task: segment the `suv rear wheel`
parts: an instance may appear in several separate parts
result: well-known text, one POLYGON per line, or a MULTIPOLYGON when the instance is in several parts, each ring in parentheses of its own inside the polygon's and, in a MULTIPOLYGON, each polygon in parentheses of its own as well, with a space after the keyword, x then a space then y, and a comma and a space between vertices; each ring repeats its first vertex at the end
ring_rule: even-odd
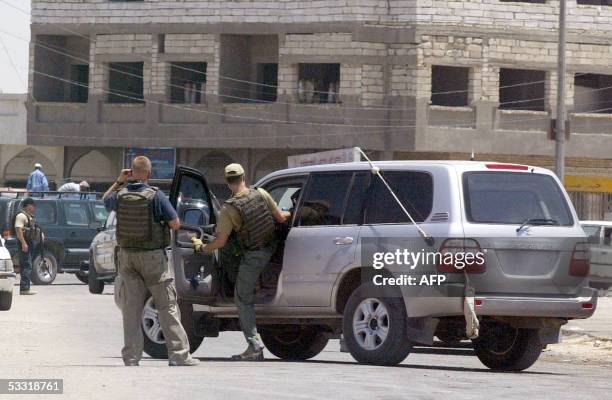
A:
POLYGON ((401 363, 408 355, 413 345, 408 339, 405 307, 401 298, 378 296, 381 291, 371 284, 363 284, 351 294, 345 308, 343 320, 343 333, 346 345, 353 358, 361 363, 380 365, 395 365, 401 363))
POLYGON ((0 309, 1 311, 5 311, 10 310, 10 309, 12 305, 13 292, 11 291, 0 291, 0 309))
POLYGON ((270 329, 262 329, 261 334, 262 340, 269 351, 277 357, 286 360, 306 360, 314 357, 320 353, 326 346, 329 340, 326 334, 316 327, 307 327, 295 326, 290 328, 286 328, 282 330, 270 329))
POLYGON ((473 346, 476 355, 482 363, 490 369, 504 371, 521 371, 527 369, 535 363, 541 354, 543 347, 539 337, 539 333, 537 329, 527 329, 515 328, 507 324, 501 323, 494 323, 483 326, 479 339, 473 340, 473 346))
MULTIPOLYGON (((143 331, 144 341, 144 345, 143 349, 145 353, 154 358, 163 359, 167 359, 168 355, 164 337, 159 320, 157 310, 152 296, 147 294, 141 318, 141 326, 143 331)), ((185 328, 188 338, 190 346, 190 353, 194 353, 202 343, 204 338, 193 335, 193 329, 188 329, 193 326, 193 311, 192 306, 186 307, 187 303, 183 303, 186 305, 181 304, 181 318, 182 324, 185 328)))
POLYGON ((33 261, 31 278, 33 283, 37 285, 50 285, 55 279, 57 275, 58 264, 57 260, 53 254, 45 251, 44 260, 40 255, 36 257, 33 261), (46 260, 46 263, 42 262, 46 260))

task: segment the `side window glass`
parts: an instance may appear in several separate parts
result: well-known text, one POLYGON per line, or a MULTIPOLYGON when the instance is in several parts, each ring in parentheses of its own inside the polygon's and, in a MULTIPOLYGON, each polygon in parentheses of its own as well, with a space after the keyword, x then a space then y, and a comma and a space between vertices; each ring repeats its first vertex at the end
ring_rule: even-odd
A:
POLYGON ((104 205, 99 203, 92 203, 92 209, 94 217, 95 220, 100 222, 103 223, 107 220, 109 214, 106 209, 104 205))
POLYGON ((86 203, 76 203, 66 202, 63 206, 67 225, 74 226, 89 226, 89 217, 87 211, 87 207, 86 203))
POLYGON ((56 210, 55 205, 51 203, 39 202, 36 208, 35 217, 38 223, 43 224, 52 224, 56 223, 57 219, 56 210))
POLYGON ((183 218, 183 222, 187 225, 198 225, 202 226, 208 224, 208 220, 206 217, 204 212, 200 209, 187 209, 184 213, 183 218))
POLYGON ((302 185, 298 183, 294 183, 292 184, 277 186, 270 190, 269 192, 271 196, 277 204, 280 210, 289 211, 293 209, 299 197, 300 191, 302 185))
POLYGON ((197 223, 191 225, 202 225, 207 224, 210 220, 209 199, 205 188, 203 184, 199 179, 186 175, 181 177, 178 196, 177 209, 179 215, 183 215, 184 220, 187 216, 192 220, 196 219, 200 220, 200 215, 196 214, 196 212, 207 214, 202 219, 203 223, 197 223), (185 210, 188 210, 193 213, 188 216, 185 210))
POLYGON ((343 225, 349 225, 360 224, 363 222, 364 208, 367 194, 368 186, 370 182, 370 174, 358 173, 354 177, 352 186, 349 195, 343 221, 343 225))
MULTIPOLYGON (((382 174, 406 209, 417 222, 423 222, 429 215, 433 206, 433 178, 428 174, 423 172, 401 171, 382 172, 382 174)), ((372 177, 372 183, 369 189, 369 195, 367 200, 365 224, 398 223, 406 223, 410 221, 389 191, 378 177, 372 177)))
POLYGON ((604 243, 602 243, 606 246, 611 246, 612 244, 612 228, 606 228, 604 232, 604 243))
POLYGON ((332 225, 341 225, 344 208, 344 204, 350 182, 352 177, 352 173, 336 173, 334 174, 315 174, 312 179, 309 185, 303 201, 298 211, 299 223, 300 226, 332 225))

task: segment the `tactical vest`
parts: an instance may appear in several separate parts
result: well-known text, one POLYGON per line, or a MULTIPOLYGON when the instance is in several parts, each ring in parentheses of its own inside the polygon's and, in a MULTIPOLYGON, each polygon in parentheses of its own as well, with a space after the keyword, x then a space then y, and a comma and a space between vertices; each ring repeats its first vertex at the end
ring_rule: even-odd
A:
POLYGON ((243 196, 230 198, 226 203, 231 205, 239 211, 242 221, 242 225, 238 233, 238 238, 242 246, 247 249, 252 249, 264 247, 270 243, 274 237, 275 229, 274 218, 262 194, 257 189, 249 189, 249 193, 243 196))
POLYGON ((27 224, 23 227, 24 233, 24 238, 26 242, 39 241, 42 236, 42 231, 34 216, 32 216, 25 211, 26 210, 21 210, 20 213, 25 215, 27 219, 27 224))
POLYGON ((151 250, 162 249, 169 245, 170 241, 170 234, 169 229, 163 220, 155 218, 153 205, 155 196, 158 189, 151 187, 145 187, 140 190, 130 190, 126 188, 121 189, 117 195, 117 219, 116 234, 118 243, 121 248, 139 250, 151 250))

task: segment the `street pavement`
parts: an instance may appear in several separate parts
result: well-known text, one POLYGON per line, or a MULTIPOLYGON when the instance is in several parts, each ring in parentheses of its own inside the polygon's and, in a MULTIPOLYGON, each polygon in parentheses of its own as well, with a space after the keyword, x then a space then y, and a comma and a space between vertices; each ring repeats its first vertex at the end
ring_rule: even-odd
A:
MULTIPOLYGON (((419 348, 399 367, 379 367, 360 365, 354 362, 349 354, 339 352, 338 340, 331 341, 326 350, 313 360, 306 362, 284 362, 267 353, 268 361, 261 363, 230 362, 227 358, 245 348, 244 339, 240 333, 222 333, 220 337, 207 339, 195 355, 202 360, 201 366, 190 368, 170 368, 164 360, 143 359, 140 367, 123 367, 120 352, 122 337, 120 314, 113 301, 112 287, 107 287, 103 295, 90 295, 86 286, 70 275, 60 275, 53 285, 34 288, 40 292, 37 296, 15 296, 12 310, 0 313, 0 378, 64 378, 64 395, 50 398, 83 399, 248 399, 404 399, 489 399, 496 398, 519 399, 608 399, 612 388, 610 369, 612 359, 595 362, 574 359, 572 354, 546 355, 525 373, 494 373, 485 368, 468 348, 451 349, 419 348)), ((32 396, 0 395, 0 399, 32 398, 32 396)))
POLYGON ((597 306, 596 312, 591 318, 582 320, 574 320, 569 322, 564 328, 565 331, 577 334, 584 334, 596 338, 611 340, 612 342, 612 296, 611 298, 612 292, 605 292, 601 291, 597 306))

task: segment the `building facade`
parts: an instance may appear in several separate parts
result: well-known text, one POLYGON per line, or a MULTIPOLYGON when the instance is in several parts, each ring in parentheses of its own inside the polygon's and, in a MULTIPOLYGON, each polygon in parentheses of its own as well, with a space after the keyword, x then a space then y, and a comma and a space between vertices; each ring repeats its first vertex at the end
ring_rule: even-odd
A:
POLYGON ((41 163, 48 177, 52 182, 61 179, 63 167, 63 148, 59 147, 39 146, 27 146, 26 128, 27 118, 26 108, 27 94, 6 94, 0 93, 0 187, 23 187, 25 182, 35 163, 41 163))
MULTIPOLYGON (((246 164, 253 178, 286 165, 287 155, 359 145, 383 158, 439 158, 488 157, 553 167, 554 144, 549 133, 556 106, 557 0, 508 1, 504 0, 322 0, 300 1, 239 0, 230 2, 193 0, 32 0, 32 32, 28 111, 28 142, 36 145, 67 146, 64 174, 70 176, 75 166, 92 164, 81 157, 106 157, 110 171, 94 170, 102 181, 118 172, 123 147, 177 147, 179 161, 208 171, 213 181, 221 180, 220 167, 229 160, 246 164)), ((599 0, 568 0, 568 58, 566 98, 572 135, 567 145, 567 174, 609 178, 612 174, 612 7, 599 0)))

